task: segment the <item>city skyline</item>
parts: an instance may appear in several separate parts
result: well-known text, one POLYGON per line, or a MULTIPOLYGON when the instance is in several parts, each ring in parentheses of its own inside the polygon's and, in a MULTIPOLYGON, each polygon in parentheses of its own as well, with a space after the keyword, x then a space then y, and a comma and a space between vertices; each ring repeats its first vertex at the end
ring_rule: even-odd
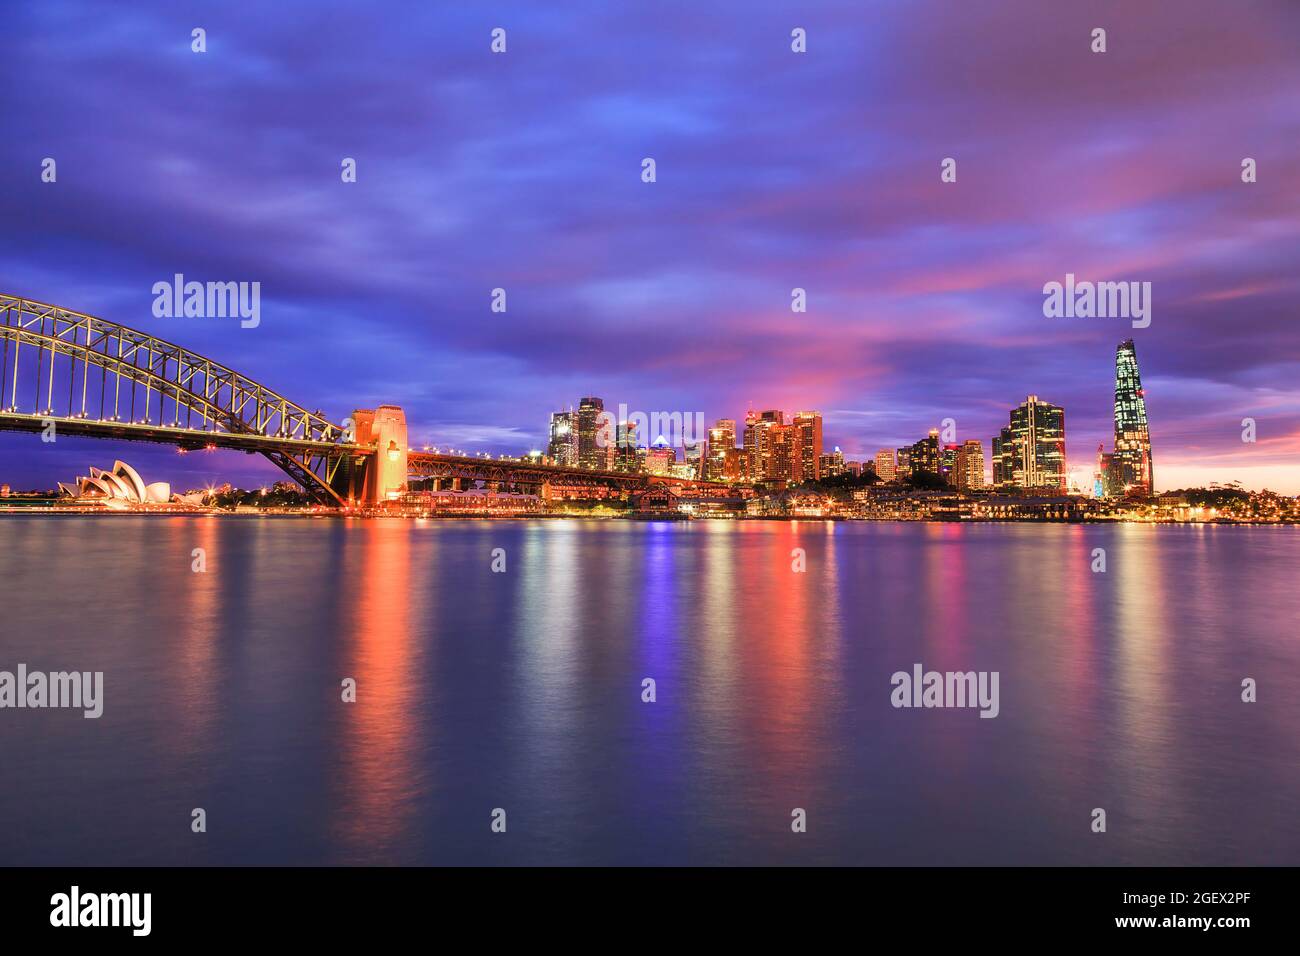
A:
MULTIPOLYGON (((1090 481, 1078 459, 1068 464, 1063 408, 1043 401, 1034 393, 1010 411, 1011 423, 990 439, 986 456, 983 439, 956 435, 954 419, 944 420, 944 438, 938 428, 929 428, 928 436, 894 449, 883 448, 856 458, 845 454, 838 443, 823 441, 823 414, 817 410, 796 411, 789 418, 782 409, 746 409, 743 432, 737 432, 737 419, 719 418, 706 428, 704 412, 697 412, 698 427, 681 429, 681 420, 693 414, 630 411, 624 403, 611 413, 600 396, 584 396, 565 410, 550 413, 544 455, 557 465, 601 471, 643 473, 748 484, 783 481, 789 485, 837 474, 873 471, 885 481, 925 471, 961 489, 1053 489, 1063 493, 1115 498, 1152 492, 1151 443, 1134 340, 1129 338, 1116 347, 1114 395, 1114 444, 1112 454, 1099 445, 1090 481), (653 428, 661 418, 675 422, 676 431, 669 442, 653 428), (640 430, 635 426, 649 418, 650 429, 640 430), (883 472, 883 455, 890 457, 883 472), (725 453, 715 462, 718 449, 725 453)), ((525 460, 543 454, 537 447, 493 456, 481 450, 456 449, 411 440, 410 448, 525 460)), ((101 439, 63 436, 64 447, 98 443, 101 439)), ((231 474, 224 473, 205 484, 231 484, 231 474)), ((140 453, 146 457, 160 452, 147 446, 140 453)), ((4 481, 7 488, 22 489, 22 483, 4 481)), ((356 416, 372 416, 374 411, 356 411, 356 416)), ((205 451, 221 453, 214 445, 205 451)), ((54 442, 41 444, 52 451, 54 442)))
MULTIPOLYGON (((693 35, 716 37, 697 58, 653 12, 585 7, 601 43, 553 43, 566 25, 562 14, 507 3, 489 11, 414 11, 401 24, 370 18, 360 48, 353 25, 312 5, 283 4, 253 26, 220 10, 202 11, 211 43, 203 56, 189 51, 189 24, 160 3, 131 8, 112 33, 98 31, 85 3, 60 1, 14 12, 7 25, 15 53, 50 64, 49 76, 15 71, 0 88, 12 135, 0 147, 0 210, 27 228, 0 238, 0 288, 106 317, 222 358, 335 417, 390 401, 408 410, 415 441, 513 454, 545 443, 545 413, 583 395, 615 396, 637 409, 821 408, 828 441, 857 461, 912 440, 947 417, 987 443, 1014 404, 1035 393, 1071 413, 1068 458, 1090 472, 1097 445, 1114 441, 1104 352, 1130 334, 1143 352, 1148 411, 1159 424, 1159 489, 1232 481, 1300 494, 1300 406, 1293 389, 1300 349, 1290 326, 1300 229, 1294 190, 1299 67, 1276 23, 1300 21, 1300 10, 1278 6, 1278 20, 1241 22, 1229 5, 1200 0, 1176 24, 1152 10, 1107 10, 1111 49, 1102 57, 1088 50, 1089 15, 1009 2, 995 18, 973 11, 824 6, 816 11, 682 9, 693 35), (261 324, 152 316, 153 286, 179 273, 204 281, 260 281, 261 324), (1153 283, 1149 328, 1112 318, 1045 318, 1042 286, 1064 277, 1153 283), (511 32, 510 53, 494 58, 487 41, 498 20, 511 32), (788 33, 802 16, 810 53, 791 54, 788 33), (956 85, 926 67, 938 58, 966 77, 956 85), (1258 161, 1258 181, 1241 182, 1243 155, 1258 161), (43 158, 58 159, 58 182, 41 182, 43 158), (339 181, 343 158, 356 159, 356 183, 339 181), (641 182, 641 161, 656 158, 657 182, 641 182), (1257 442, 1241 442, 1242 419, 1258 422, 1257 442), (508 312, 490 311, 495 288, 509 293, 508 312), (958 161, 956 182, 939 178, 945 156, 958 161), (790 312, 794 288, 805 290, 807 312, 790 312)), ((142 465, 182 486, 229 474, 245 482, 274 480, 275 471, 227 453, 179 458, 146 449, 142 465)), ((22 437, 0 436, 0 457, 13 483, 50 484, 98 452, 79 442, 22 455, 22 437)))
POLYGON ((226 923, 245 936, 269 923, 369 939, 428 922, 387 885, 443 868, 567 868, 675 876, 682 868, 940 874, 953 890, 905 879, 867 915, 926 940, 937 906, 958 936, 1042 937, 1038 924, 1112 938, 1154 927, 1217 935, 1282 923, 1269 872, 1300 862, 1300 594, 1300 341, 1293 316, 1300 291, 1300 0, 1181 0, 1177 3, 914 0, 398 3, 47 0, 5 9, 0 104, 0 512, 5 658, 0 660, 0 859, 27 888, 7 895, 17 929, 185 939, 226 923), (241 873, 287 867, 342 919, 260 890, 221 890, 241 873))

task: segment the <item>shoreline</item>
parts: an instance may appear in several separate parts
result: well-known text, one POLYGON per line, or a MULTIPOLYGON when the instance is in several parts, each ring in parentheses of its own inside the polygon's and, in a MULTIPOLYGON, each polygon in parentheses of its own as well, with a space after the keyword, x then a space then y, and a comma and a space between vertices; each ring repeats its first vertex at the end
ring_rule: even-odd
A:
POLYGON ((39 507, 0 507, 0 519, 11 516, 40 517, 105 517, 283 519, 449 521, 513 522, 539 520, 619 521, 649 523, 822 522, 965 525, 1035 524, 1058 525, 1121 525, 1234 526, 1300 526, 1300 520, 1237 520, 1221 518, 1200 521, 1168 519, 1133 519, 1088 517, 1076 519, 1021 517, 959 519, 926 517, 922 518, 864 517, 848 515, 807 516, 741 515, 725 517, 694 517, 668 514, 663 516, 642 515, 532 514, 506 515, 451 514, 372 514, 332 512, 282 511, 235 512, 222 510, 196 511, 78 509, 39 507))

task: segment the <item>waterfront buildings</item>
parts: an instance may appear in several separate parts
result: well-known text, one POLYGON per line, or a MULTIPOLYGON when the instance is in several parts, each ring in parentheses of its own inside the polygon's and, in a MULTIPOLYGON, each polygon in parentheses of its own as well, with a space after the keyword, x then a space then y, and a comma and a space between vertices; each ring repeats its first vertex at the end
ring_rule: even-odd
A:
POLYGON ((1068 490, 1066 464, 1064 412, 1062 408, 1040 400, 1037 395, 1029 395, 1025 402, 1010 412, 1009 423, 993 440, 993 485, 999 489, 1054 489, 1064 492, 1068 490))
MULTIPOLYGON (((838 448, 823 453, 823 415, 812 409, 788 415, 781 409, 749 410, 740 433, 735 419, 718 419, 707 433, 707 441, 693 446, 688 441, 670 456, 657 440, 649 450, 638 443, 657 436, 638 436, 630 423, 618 425, 616 454, 603 458, 596 437, 604 404, 598 397, 584 397, 576 410, 553 414, 549 458, 555 464, 754 485, 772 492, 813 480, 871 471, 883 482, 906 482, 937 490, 945 484, 959 492, 1006 491, 1021 495, 1069 493, 1063 408, 1032 395, 1009 413, 1007 425, 994 437, 987 456, 981 441, 942 442, 939 429, 931 428, 923 439, 893 450, 883 449, 860 464, 849 462, 838 448)), ((1127 340, 1116 348, 1114 449, 1099 448, 1092 496, 1148 496, 1152 489, 1151 445, 1143 391, 1133 341, 1127 340)))
POLYGON ((818 478, 822 473, 822 415, 815 411, 800 411, 787 424, 783 410, 770 409, 759 412, 747 412, 744 439, 747 480, 772 483, 797 483, 818 478))
POLYGON ((635 431, 635 423, 613 423, 610 416, 605 413, 603 399, 593 396, 582 397, 577 409, 551 413, 547 456, 552 463, 559 466, 584 468, 605 471, 628 470, 634 466, 637 458, 635 431))

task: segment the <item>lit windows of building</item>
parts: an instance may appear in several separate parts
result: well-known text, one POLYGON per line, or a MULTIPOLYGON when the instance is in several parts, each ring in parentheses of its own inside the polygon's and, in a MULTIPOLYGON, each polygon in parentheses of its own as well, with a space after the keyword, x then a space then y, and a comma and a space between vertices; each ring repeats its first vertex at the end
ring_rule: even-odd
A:
POLYGON ((646 452, 643 469, 648 474, 662 476, 672 475, 677 462, 676 450, 667 444, 666 439, 661 436, 646 452))
POLYGON ((800 411, 795 414, 792 420, 792 427, 797 432, 798 458, 797 464, 792 468, 794 481, 814 480, 822 476, 823 421, 821 413, 817 411, 800 411))
POLYGON ((939 473, 949 485, 956 485, 956 473, 958 453, 960 446, 954 443, 943 444, 940 453, 939 473))
POLYGON ((837 445, 831 452, 820 456, 819 477, 833 477, 845 474, 849 470, 842 452, 837 445))
POLYGON ((739 476, 736 472, 736 463, 738 459, 736 453, 736 424, 734 420, 720 419, 709 429, 705 477, 714 481, 736 480, 739 476))
POLYGON ((939 476, 941 472, 941 449, 938 429, 931 429, 927 437, 915 443, 910 447, 909 458, 909 475, 914 476, 922 472, 939 476))
POLYGON ((911 463, 911 456, 912 450, 911 446, 903 446, 896 449, 895 468, 895 478, 899 480, 905 480, 911 477, 912 472, 911 463))
POLYGON ((601 431, 604 421, 603 415, 604 409, 602 398, 591 396, 581 398, 576 414, 576 429, 577 463, 579 467, 600 470, 612 470, 616 442, 601 439, 601 431))
POLYGON ((632 474, 639 470, 638 449, 637 422, 631 422, 622 422, 617 425, 616 445, 614 457, 614 470, 632 474))
POLYGON ((571 467, 577 463, 577 437, 575 413, 571 411, 552 413, 551 418, 547 457, 556 465, 571 467))
POLYGON ((790 442, 780 432, 787 428, 784 423, 784 412, 779 410, 766 410, 758 413, 751 410, 747 413, 744 440, 749 480, 757 482, 780 478, 788 478, 793 471, 789 462, 781 463, 774 456, 774 436, 783 444, 783 454, 790 454, 790 442))
POLYGON ((764 460, 767 469, 764 478, 788 482, 796 482, 801 480, 802 466, 800 431, 792 425, 775 425, 766 430, 769 454, 764 460))
POLYGON ((892 481, 895 476, 895 451, 888 449, 882 449, 876 452, 874 459, 875 473, 882 481, 892 481))
POLYGON ((985 469, 982 443, 977 439, 968 439, 957 447, 953 483, 959 490, 977 490, 985 487, 985 469))
POLYGON ((994 440, 994 485, 999 488, 1051 488, 1064 492, 1068 490, 1066 464, 1064 412, 1062 408, 1042 401, 1035 395, 1029 395, 1025 402, 1010 412, 1009 423, 994 440))
POLYGON ((1122 342, 1117 348, 1114 402, 1114 450, 1109 470, 1113 474, 1110 493, 1150 496, 1154 489, 1151 447, 1144 392, 1141 381, 1133 339, 1122 342))

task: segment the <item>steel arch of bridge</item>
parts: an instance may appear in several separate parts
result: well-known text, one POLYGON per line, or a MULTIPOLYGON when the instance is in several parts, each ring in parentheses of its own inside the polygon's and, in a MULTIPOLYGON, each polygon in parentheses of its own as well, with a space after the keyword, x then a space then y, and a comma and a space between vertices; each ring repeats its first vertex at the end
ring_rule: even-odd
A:
POLYGON ((331 486, 340 465, 350 456, 365 457, 374 451, 353 444, 343 428, 218 362, 155 336, 102 319, 24 298, 0 294, 0 337, 4 342, 0 361, 0 429, 39 431, 52 419, 58 431, 100 437, 161 442, 186 447, 218 446, 260 452, 320 499, 341 504, 342 498, 331 486), (60 375, 67 375, 66 404, 60 375))

